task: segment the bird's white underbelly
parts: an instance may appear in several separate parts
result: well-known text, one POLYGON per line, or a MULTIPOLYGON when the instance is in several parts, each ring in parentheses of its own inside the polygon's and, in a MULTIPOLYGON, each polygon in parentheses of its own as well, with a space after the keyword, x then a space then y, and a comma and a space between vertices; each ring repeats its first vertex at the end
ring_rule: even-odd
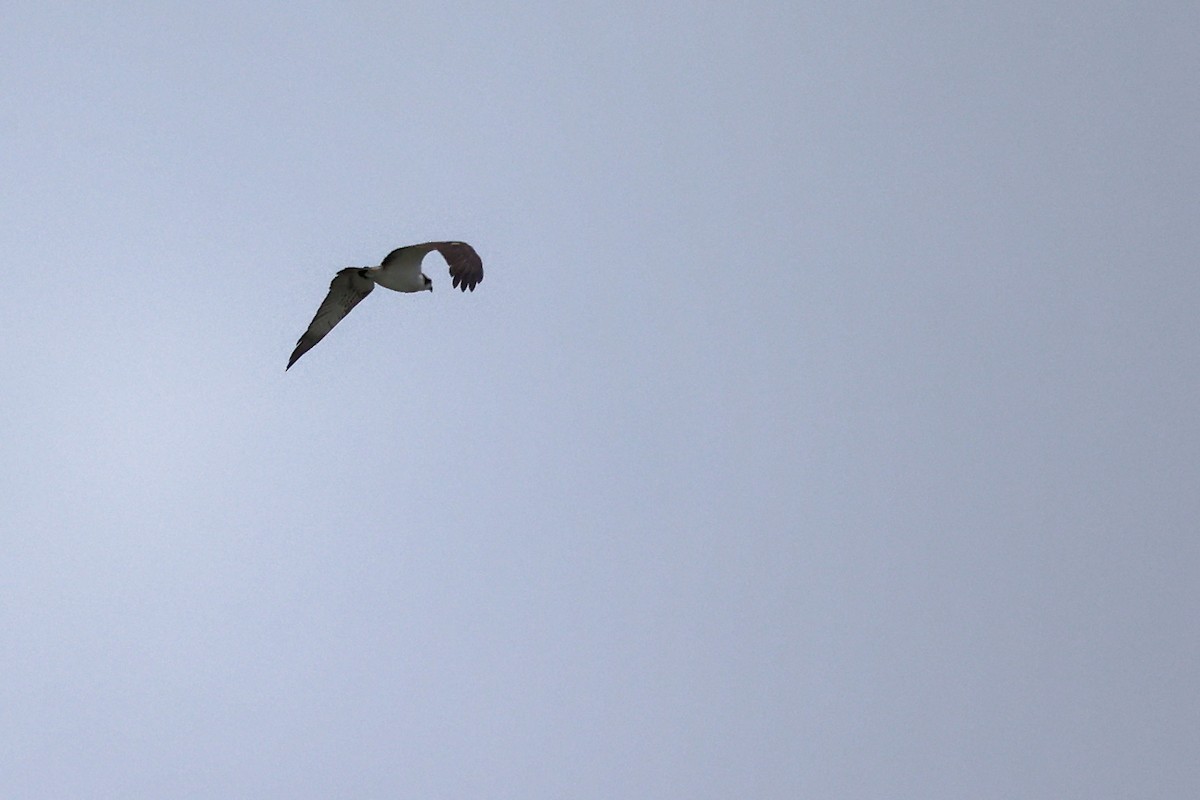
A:
POLYGON ((420 272, 416 272, 416 276, 404 273, 397 273, 390 270, 381 270, 370 274, 376 284, 388 289, 400 292, 415 292, 424 290, 425 286, 420 272))
POLYGON ((412 292, 423 291, 426 287, 421 271, 421 263, 424 257, 424 252, 418 250, 414 252, 403 252, 399 258, 385 266, 374 268, 367 270, 375 283, 388 289, 400 292, 412 292))

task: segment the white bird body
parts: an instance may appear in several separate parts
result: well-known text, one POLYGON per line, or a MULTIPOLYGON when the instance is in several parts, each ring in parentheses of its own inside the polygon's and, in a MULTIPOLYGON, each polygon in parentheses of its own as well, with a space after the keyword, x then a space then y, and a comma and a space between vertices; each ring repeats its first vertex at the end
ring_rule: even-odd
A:
POLYGON ((464 242, 451 241, 447 242, 431 242, 399 248, 391 252, 377 267, 351 267, 340 270, 331 282, 329 291, 305 333, 300 337, 287 365, 287 370, 305 353, 313 347, 364 298, 370 293, 376 284, 397 292, 413 293, 432 289, 432 280, 422 273, 420 267, 425 255, 436 249, 448 263, 453 287, 472 291, 483 279, 482 261, 472 247, 464 242))
POLYGON ((390 255, 380 266, 368 268, 364 272, 378 285, 394 291, 410 293, 427 290, 432 291, 432 283, 428 281, 421 271, 421 264, 428 251, 417 247, 409 247, 394 251, 395 259, 390 255))

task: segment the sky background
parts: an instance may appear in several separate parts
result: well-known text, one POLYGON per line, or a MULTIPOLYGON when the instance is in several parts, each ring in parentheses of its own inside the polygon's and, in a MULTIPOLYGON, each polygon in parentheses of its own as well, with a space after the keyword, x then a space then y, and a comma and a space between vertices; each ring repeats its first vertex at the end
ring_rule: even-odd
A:
POLYGON ((1195 3, 605 3, 6 3, 0 28, 0 236, 7 264, 0 313, 0 794, 7 798, 1176 798, 1200 796, 1200 274, 1200 6, 1195 3), (452 293, 443 262, 429 256, 433 294, 374 293, 287 374, 283 366, 339 267, 375 264, 396 245, 463 238, 482 253, 487 278, 473 294, 452 293))

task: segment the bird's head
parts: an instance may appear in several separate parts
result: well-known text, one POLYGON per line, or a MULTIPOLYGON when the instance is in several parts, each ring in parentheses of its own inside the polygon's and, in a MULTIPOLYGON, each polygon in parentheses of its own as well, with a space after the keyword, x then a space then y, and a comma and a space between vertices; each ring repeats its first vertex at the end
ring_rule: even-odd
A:
POLYGON ((431 279, 427 276, 422 273, 421 277, 423 281, 424 286, 424 290, 430 291, 432 292, 433 288, 431 279))

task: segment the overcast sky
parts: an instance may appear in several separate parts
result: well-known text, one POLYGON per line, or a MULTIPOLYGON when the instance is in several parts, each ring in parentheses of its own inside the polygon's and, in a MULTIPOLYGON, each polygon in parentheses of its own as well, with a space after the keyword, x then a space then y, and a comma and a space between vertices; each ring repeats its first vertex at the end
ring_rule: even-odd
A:
POLYGON ((1067 798, 1200 797, 1200 275, 1200 6, 1194 2, 998 3, 451 3, 8 3, 0 25, 0 236, 7 265, 0 309, 0 794, 7 798, 1067 798), (392 247, 433 239, 465 239, 483 255, 487 278, 472 295, 452 291, 444 262, 429 255, 433 294, 374 293, 286 374, 286 360, 340 267, 376 264, 392 247))

